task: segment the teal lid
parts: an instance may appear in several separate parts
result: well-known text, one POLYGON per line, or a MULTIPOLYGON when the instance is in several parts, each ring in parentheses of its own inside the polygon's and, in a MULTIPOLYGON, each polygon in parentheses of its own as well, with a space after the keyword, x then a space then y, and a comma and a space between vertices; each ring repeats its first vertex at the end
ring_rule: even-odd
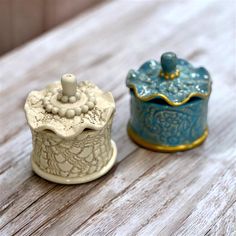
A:
POLYGON ((177 58, 176 54, 172 52, 166 52, 161 57, 161 62, 157 62, 156 60, 150 60, 144 63, 137 71, 133 70, 130 70, 127 76, 126 83, 127 87, 131 89, 134 93, 136 97, 143 101, 148 101, 157 98, 163 99, 169 104, 173 106, 178 106, 188 102, 190 98, 195 97, 206 98, 210 96, 211 90, 211 85, 212 83, 210 75, 207 70, 203 67, 194 68, 190 63, 183 59, 177 58))

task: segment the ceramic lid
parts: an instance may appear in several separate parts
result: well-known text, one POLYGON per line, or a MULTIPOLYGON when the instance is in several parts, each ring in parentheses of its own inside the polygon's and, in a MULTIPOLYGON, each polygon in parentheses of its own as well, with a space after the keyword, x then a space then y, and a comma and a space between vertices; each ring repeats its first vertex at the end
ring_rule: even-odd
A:
POLYGON ((208 72, 205 68, 201 67, 195 68, 190 63, 183 59, 177 58, 176 54, 170 52, 162 54, 160 63, 155 60, 151 60, 144 63, 137 71, 133 70, 129 71, 126 82, 127 87, 133 90, 136 97, 143 101, 147 101, 151 100, 155 98, 160 98, 164 100, 169 104, 173 106, 178 106, 188 102, 190 98, 195 97, 206 98, 210 95, 211 91, 211 78, 208 72))
POLYGON ((115 109, 115 103, 112 94, 109 92, 104 92, 101 90, 94 84, 88 81, 84 81, 77 83, 75 76, 72 74, 66 74, 61 77, 61 82, 55 82, 44 89, 40 91, 32 91, 28 96, 25 105, 26 118, 32 130, 36 131, 49 130, 54 132, 59 136, 67 138, 79 135, 85 129, 99 130, 103 128, 112 115, 115 109))

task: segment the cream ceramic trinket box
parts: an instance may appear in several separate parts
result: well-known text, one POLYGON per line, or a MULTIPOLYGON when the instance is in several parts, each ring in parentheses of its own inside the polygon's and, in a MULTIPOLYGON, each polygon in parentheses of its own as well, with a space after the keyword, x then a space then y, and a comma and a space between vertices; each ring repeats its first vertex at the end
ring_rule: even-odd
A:
POLYGON ((115 103, 112 94, 109 92, 105 93, 92 83, 88 81, 84 81, 77 83, 75 76, 71 74, 64 74, 61 79, 61 83, 57 82, 50 85, 45 89, 41 91, 33 91, 29 94, 25 104, 25 109, 26 117, 32 133, 33 149, 31 158, 33 170, 41 177, 53 182, 65 184, 75 184, 89 182, 103 175, 111 169, 115 162, 117 154, 116 145, 111 139, 111 131, 112 121, 115 110, 115 103))

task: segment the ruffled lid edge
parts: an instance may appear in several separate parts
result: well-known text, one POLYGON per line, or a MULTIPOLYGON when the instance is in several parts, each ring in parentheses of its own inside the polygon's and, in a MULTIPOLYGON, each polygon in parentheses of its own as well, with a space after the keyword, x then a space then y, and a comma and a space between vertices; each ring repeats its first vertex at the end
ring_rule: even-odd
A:
MULTIPOLYGON (((154 93, 150 95, 144 96, 146 95, 140 95, 138 92, 138 90, 135 84, 131 83, 128 83, 128 80, 129 74, 134 73, 136 74, 138 72, 132 69, 129 71, 126 80, 126 85, 129 89, 133 91, 136 97, 140 99, 142 101, 147 102, 157 98, 159 98, 163 100, 168 104, 172 106, 178 106, 182 105, 186 103, 192 98, 197 97, 195 98, 200 98, 205 99, 209 97, 211 93, 212 89, 212 80, 210 75, 208 71, 203 67, 197 67, 199 68, 195 68, 195 70, 201 70, 209 76, 208 87, 208 92, 206 93, 192 93, 188 94, 188 96, 180 102, 175 102, 168 98, 169 97, 161 93, 154 93)), ((141 65, 140 70, 142 67, 141 65)), ((188 64, 192 65, 189 63, 188 63, 188 64)))
MULTIPOLYGON (((106 100, 109 105, 109 106, 103 108, 103 117, 104 121, 100 124, 94 124, 86 122, 81 124, 75 128, 70 131, 66 131, 58 130, 55 126, 55 125, 46 124, 42 124, 38 126, 35 124, 37 123, 32 120, 31 107, 29 106, 29 102, 30 98, 36 94, 42 93, 45 89, 44 89, 40 91, 31 91, 27 97, 24 107, 26 119, 31 130, 35 132, 42 132, 46 130, 52 131, 57 136, 62 138, 69 139, 73 138, 79 135, 86 129, 88 129, 96 131, 103 129, 108 122, 113 116, 115 112, 116 108, 115 107, 115 102, 113 96, 111 92, 104 92, 98 88, 97 87, 95 87, 101 91, 101 98, 106 100)), ((47 90, 49 88, 53 85, 59 84, 56 82, 46 87, 47 90)), ((66 119, 68 118, 64 118, 62 119, 66 119)))

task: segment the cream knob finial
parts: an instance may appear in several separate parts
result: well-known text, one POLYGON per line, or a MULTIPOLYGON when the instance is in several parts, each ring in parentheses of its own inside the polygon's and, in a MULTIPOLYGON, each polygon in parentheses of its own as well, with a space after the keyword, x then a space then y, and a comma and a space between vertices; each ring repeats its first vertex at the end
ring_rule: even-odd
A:
POLYGON ((71 96, 75 96, 77 88, 77 82, 75 76, 76 75, 70 74, 64 74, 61 79, 62 90, 62 94, 69 97, 71 96))

